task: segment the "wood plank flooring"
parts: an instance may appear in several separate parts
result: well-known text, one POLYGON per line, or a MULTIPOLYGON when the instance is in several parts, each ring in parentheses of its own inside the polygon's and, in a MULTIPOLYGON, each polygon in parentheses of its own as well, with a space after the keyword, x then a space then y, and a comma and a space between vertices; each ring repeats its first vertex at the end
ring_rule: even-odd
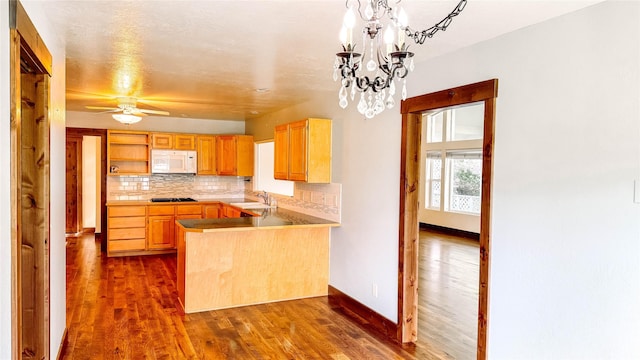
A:
POLYGON ((67 238, 67 345, 61 359, 340 359, 464 359, 473 357, 458 357, 441 350, 437 341, 421 340, 416 344, 398 345, 370 331, 330 306, 326 297, 322 297, 184 315, 178 309, 176 282, 176 255, 110 258, 100 253, 100 245, 91 234, 75 238, 67 238))
POLYGON ((477 240, 472 240, 431 230, 420 230, 419 265, 419 296, 418 319, 418 345, 439 348, 449 359, 475 359, 477 346, 478 289, 479 279, 479 244, 477 240))

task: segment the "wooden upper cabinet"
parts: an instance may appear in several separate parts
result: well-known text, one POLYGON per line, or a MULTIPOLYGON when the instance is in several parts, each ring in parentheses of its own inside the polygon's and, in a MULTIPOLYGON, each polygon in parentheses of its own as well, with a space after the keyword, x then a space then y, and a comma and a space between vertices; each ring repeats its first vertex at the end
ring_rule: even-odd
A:
POLYGON ((275 144, 274 163, 274 173, 278 172, 278 179, 282 179, 312 183, 331 183, 331 120, 310 118, 287 124, 287 136, 284 136, 284 125, 276 127, 274 137, 275 144), (289 165, 286 178, 281 175, 286 163, 289 165))
POLYGON ((196 136, 191 134, 167 133, 152 133, 151 145, 153 149, 185 150, 196 150, 196 136))
POLYGON ((107 141, 107 154, 109 175, 142 174, 149 174, 150 169, 149 164, 150 153, 149 148, 149 133, 145 132, 140 132, 120 130, 108 130, 107 141))
POLYGON ((173 149, 173 145, 174 135, 170 133, 152 133, 152 138, 151 145, 153 149, 173 149))
POLYGON ((304 121, 300 121, 289 124, 289 180, 296 181, 307 181, 307 160, 308 154, 307 143, 307 133, 308 123, 305 119, 304 121))
POLYGON ((216 140, 215 136, 197 136, 196 142, 197 144, 197 158, 198 162, 197 169, 197 173, 200 175, 216 175, 216 159, 215 154, 216 144, 216 140))
POLYGON ((245 135, 224 135, 220 136, 216 136, 216 148, 215 152, 217 173, 219 175, 248 176, 253 176, 254 160, 254 149, 253 136, 245 135))
POLYGON ((281 180, 288 180, 289 164, 289 125, 287 124, 275 126, 274 141, 274 178, 281 180))
POLYGON ((196 140, 195 142, 196 137, 195 135, 183 134, 175 134, 174 137, 174 149, 177 150, 196 150, 196 140))

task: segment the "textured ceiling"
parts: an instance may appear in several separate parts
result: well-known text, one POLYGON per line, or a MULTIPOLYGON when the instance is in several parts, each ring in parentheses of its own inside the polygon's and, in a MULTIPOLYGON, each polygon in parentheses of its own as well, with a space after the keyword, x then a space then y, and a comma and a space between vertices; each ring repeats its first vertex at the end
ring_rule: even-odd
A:
MULTIPOLYGON (((85 105, 116 106, 116 96, 133 96, 139 99, 138 107, 169 111, 173 117, 230 120, 243 120, 285 108, 328 93, 337 95, 339 85, 332 80, 334 56, 340 47, 338 36, 345 10, 344 0, 295 1, 291 0, 269 1, 70 1, 50 0, 36 2, 43 7, 66 45, 67 67, 67 110, 86 111, 85 105), (269 88, 268 92, 256 92, 262 88, 269 88)), ((423 45, 412 45, 411 49, 416 53, 416 66, 425 59, 458 49, 595 3, 600 1, 497 1, 469 0, 467 7, 446 32, 439 33, 423 45)), ((458 1, 406 0, 401 3, 409 15, 409 25, 416 30, 427 28, 442 18, 457 5, 458 1)))

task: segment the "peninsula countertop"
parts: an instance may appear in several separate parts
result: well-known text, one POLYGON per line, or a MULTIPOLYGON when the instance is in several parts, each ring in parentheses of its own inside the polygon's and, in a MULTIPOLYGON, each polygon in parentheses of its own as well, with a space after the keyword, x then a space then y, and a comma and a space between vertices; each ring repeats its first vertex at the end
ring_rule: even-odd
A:
POLYGON ((263 228, 318 227, 336 227, 341 224, 328 220, 281 208, 270 208, 268 209, 248 209, 249 211, 258 215, 251 217, 210 219, 188 219, 178 220, 177 222, 185 231, 192 232, 208 232, 224 230, 247 230, 263 228))

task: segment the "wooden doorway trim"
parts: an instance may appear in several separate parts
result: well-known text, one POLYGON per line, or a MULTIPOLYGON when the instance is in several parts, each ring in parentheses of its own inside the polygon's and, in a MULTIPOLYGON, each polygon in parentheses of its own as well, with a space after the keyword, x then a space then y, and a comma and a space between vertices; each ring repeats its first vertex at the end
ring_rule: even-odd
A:
POLYGON ((66 209, 65 224, 65 233, 75 235, 82 232, 83 227, 82 187, 82 143, 83 139, 82 136, 70 136, 67 132, 66 136, 65 155, 66 160, 65 163, 66 170, 65 183, 65 205, 66 209))
POLYGON ((50 358, 49 252, 50 224, 50 126, 49 110, 50 94, 50 77, 52 73, 52 57, 21 4, 15 0, 9 0, 10 42, 10 136, 11 210, 11 308, 12 314, 11 329, 12 359, 33 358, 50 358))
POLYGON ((74 137, 93 136, 100 137, 100 170, 99 179, 101 186, 100 198, 101 218, 100 220, 101 224, 101 233, 96 235, 96 239, 100 236, 102 251, 106 252, 106 240, 107 224, 106 195, 107 191, 106 189, 107 159, 107 129, 76 128, 66 128, 66 137, 74 137))
POLYGON ((489 290, 488 286, 491 213, 492 165, 496 100, 499 80, 494 79, 411 98, 402 102, 402 134, 400 188, 400 207, 398 297, 398 329, 397 338, 402 342, 417 342, 418 317, 418 248, 419 236, 418 219, 420 175, 420 162, 422 115, 425 111, 447 107, 483 101, 485 106, 484 111, 483 163, 482 180, 480 241, 480 267, 478 317, 477 359, 482 360, 486 359, 486 350, 489 290))

